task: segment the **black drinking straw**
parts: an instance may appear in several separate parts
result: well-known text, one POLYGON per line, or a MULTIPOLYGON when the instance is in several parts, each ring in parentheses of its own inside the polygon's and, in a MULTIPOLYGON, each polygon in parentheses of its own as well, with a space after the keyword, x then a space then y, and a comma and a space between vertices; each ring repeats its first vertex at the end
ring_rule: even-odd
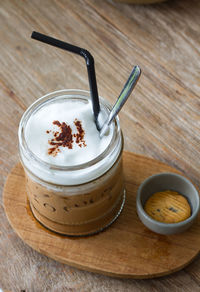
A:
POLYGON ((34 31, 35 32, 32 32, 31 38, 32 38, 50 45, 72 52, 81 56, 84 57, 84 58, 86 62, 88 75, 90 90, 92 102, 94 117, 97 128, 98 129, 99 129, 98 120, 98 115, 100 111, 100 107, 98 93, 97 87, 95 70, 94 63, 94 59, 90 52, 84 49, 65 42, 59 40, 45 35, 34 31))

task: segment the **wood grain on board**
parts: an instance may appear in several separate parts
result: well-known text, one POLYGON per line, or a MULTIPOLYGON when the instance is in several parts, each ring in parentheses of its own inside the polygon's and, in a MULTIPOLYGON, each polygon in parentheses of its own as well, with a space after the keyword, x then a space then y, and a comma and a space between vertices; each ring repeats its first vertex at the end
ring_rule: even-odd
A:
POLYGON ((166 275, 185 267, 189 263, 198 255, 200 248, 200 225, 198 220, 190 229, 183 233, 169 236, 165 236, 153 233, 144 226, 140 221, 137 215, 136 208, 136 201, 137 189, 144 179, 156 173, 167 172, 178 172, 169 166, 153 159, 138 155, 128 152, 124 152, 123 159, 125 172, 126 190, 126 201, 122 213, 116 221, 110 227, 96 235, 85 237, 74 238, 65 236, 61 236, 48 230, 38 223, 31 212, 27 198, 25 187, 25 178, 23 169, 20 163, 16 165, 9 176, 4 191, 4 203, 6 214, 10 223, 14 230, 20 237, 23 241, 39 252, 62 263, 68 264, 81 269, 116 277, 129 278, 148 278, 166 275))

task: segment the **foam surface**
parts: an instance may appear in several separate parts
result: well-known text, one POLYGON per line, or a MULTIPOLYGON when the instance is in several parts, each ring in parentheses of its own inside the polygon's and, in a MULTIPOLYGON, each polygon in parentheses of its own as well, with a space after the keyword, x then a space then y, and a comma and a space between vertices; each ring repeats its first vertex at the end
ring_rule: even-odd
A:
MULTIPOLYGON (((50 103, 40 109, 34 113, 32 115, 28 121, 25 131, 25 138, 28 146, 33 153, 41 159, 46 162, 62 166, 72 166, 90 161, 96 157, 106 149, 112 137, 112 128, 107 135, 100 139, 98 131, 94 122, 92 108, 90 102, 73 101, 69 100, 65 100, 54 103, 50 103), (63 122, 70 126, 72 130, 72 135, 77 133, 77 129, 74 123, 76 119, 81 122, 83 131, 85 132, 84 139, 85 143, 76 143, 75 138, 73 138, 72 149, 61 146, 58 147, 59 151, 56 155, 52 155, 48 154, 48 150, 54 148, 49 143, 54 137, 55 132, 61 132, 59 127, 52 122, 56 121, 63 122)), ((101 118, 101 120, 105 120, 106 116, 101 118)))
MULTIPOLYGON (((122 147, 122 138, 120 130, 118 117, 111 123, 108 133, 101 139, 94 123, 92 107, 89 93, 80 91, 76 94, 70 92, 66 90, 63 90, 51 93, 39 99, 27 109, 22 118, 19 127, 19 133, 20 157, 23 165, 29 176, 36 181, 41 178, 40 183, 44 184, 47 188, 51 186, 45 183, 52 183, 51 188, 61 191, 63 186, 78 185, 92 181, 101 176, 110 169, 120 155, 122 147), (68 136, 65 135, 69 126, 73 139, 72 146, 68 141, 68 136), (109 151, 94 163, 89 162, 105 151, 109 147, 109 151), (82 130, 75 123, 77 120, 81 122, 82 130), (77 165, 88 163, 86 167, 78 166, 77 165), (65 130, 60 126, 65 122, 65 130), (82 140, 75 140, 81 136, 82 140), (23 140, 29 148, 25 147, 23 140), (56 146, 56 151, 51 150, 56 146), (115 138, 112 142, 113 135, 115 138), (61 135, 64 134, 64 139, 61 135)), ((108 107, 104 105, 104 99, 100 99, 102 112, 100 114, 99 120, 101 124, 106 120, 109 113, 108 107)), ((73 194, 72 188, 70 193, 73 194)), ((96 180, 94 184, 96 187, 96 180)))

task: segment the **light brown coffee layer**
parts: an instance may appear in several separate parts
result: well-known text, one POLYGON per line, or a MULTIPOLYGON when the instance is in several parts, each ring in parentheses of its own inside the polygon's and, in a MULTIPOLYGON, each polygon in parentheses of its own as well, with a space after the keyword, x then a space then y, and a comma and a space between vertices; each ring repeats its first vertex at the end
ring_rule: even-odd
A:
POLYGON ((77 235, 91 233, 103 228, 111 221, 115 218, 120 209, 124 192, 124 184, 121 158, 108 172, 99 178, 89 183, 76 186, 65 186, 56 188, 54 184, 52 189, 41 182, 35 180, 31 175, 26 173, 27 192, 32 210, 36 218, 44 225, 50 229, 60 233, 77 235))
POLYGON ((125 196, 124 194, 120 199, 118 203, 109 212, 102 217, 98 218, 93 221, 84 224, 78 225, 70 225, 57 223, 53 221, 50 220, 42 215, 31 205, 30 206, 33 214, 38 221, 43 225, 52 231, 65 235, 69 235, 73 236, 82 235, 82 236, 92 234, 100 231, 109 226, 119 215, 121 211, 124 202, 125 196))

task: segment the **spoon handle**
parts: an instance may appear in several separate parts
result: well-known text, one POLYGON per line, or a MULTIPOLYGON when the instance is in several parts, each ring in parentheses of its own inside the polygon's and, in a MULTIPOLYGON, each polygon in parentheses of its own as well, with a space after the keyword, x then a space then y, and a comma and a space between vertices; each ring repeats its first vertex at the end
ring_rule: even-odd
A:
POLYGON ((141 72, 141 70, 139 66, 134 66, 134 67, 127 81, 118 98, 109 115, 108 118, 102 127, 100 131, 100 137, 102 137, 105 133, 106 132, 108 127, 114 118, 119 112, 128 98, 135 86, 140 76, 141 72))

